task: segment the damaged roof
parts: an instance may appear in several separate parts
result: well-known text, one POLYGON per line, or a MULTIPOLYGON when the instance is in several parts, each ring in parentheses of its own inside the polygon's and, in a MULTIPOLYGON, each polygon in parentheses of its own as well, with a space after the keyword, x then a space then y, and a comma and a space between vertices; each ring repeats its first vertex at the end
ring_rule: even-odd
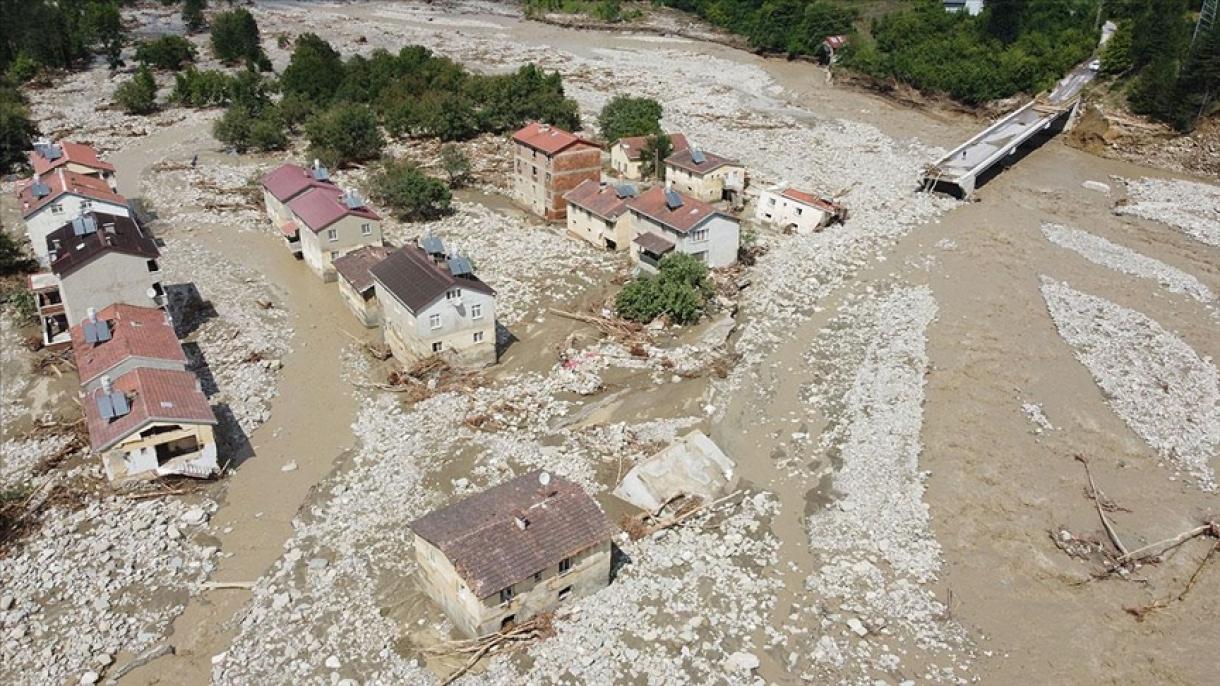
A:
POLYGON ((577 485, 563 478, 550 476, 547 485, 542 483, 542 470, 535 470, 424 516, 408 525, 416 534, 442 551, 477 598, 484 598, 589 548, 609 541, 613 530, 599 504, 577 485))
POLYGON ((111 164, 102 160, 95 149, 90 145, 61 140, 58 144, 44 143, 35 144, 35 149, 27 155, 35 174, 45 174, 58 167, 71 163, 105 172, 115 172, 115 167, 111 164))
POLYGON ((369 270, 388 256, 392 250, 382 246, 365 246, 343 255, 331 262, 338 274, 358 293, 363 293, 373 286, 373 278, 369 270))
POLYGON ((392 252, 368 271, 381 287, 400 301, 413 313, 417 313, 443 295, 450 288, 463 288, 494 296, 496 291, 473 275, 458 277, 451 274, 447 267, 439 265, 419 246, 409 245, 392 252))
POLYGON ((786 188, 780 194, 782 197, 832 213, 840 209, 842 207, 836 203, 831 202, 809 193, 793 188, 786 188))
POLYGON ((217 421, 204 395, 194 374, 185 371, 148 368, 137 368, 113 380, 113 391, 124 394, 130 406, 129 412, 113 419, 105 419, 98 407, 97 398, 106 392, 100 387, 89 393, 82 403, 92 449, 96 452, 102 452, 151 423, 160 422, 215 425, 217 421))

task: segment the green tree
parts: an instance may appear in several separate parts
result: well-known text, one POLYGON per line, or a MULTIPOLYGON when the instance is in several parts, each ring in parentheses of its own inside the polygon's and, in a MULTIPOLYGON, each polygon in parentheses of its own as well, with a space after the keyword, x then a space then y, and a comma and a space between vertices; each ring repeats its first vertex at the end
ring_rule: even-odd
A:
POLYGON ((114 98, 117 104, 128 114, 147 114, 156 110, 156 100, 157 86, 154 78, 147 66, 141 66, 134 76, 117 87, 114 94, 114 98))
POLYGON ((635 321, 647 323, 664 314, 677 324, 688 324, 698 321, 705 309, 707 300, 713 293, 706 265, 698 259, 688 254, 675 252, 663 258, 657 276, 640 276, 628 283, 616 296, 615 307, 620 316, 635 321))
POLYGON ((168 100, 183 106, 197 108, 224 105, 230 101, 235 79, 224 72, 213 70, 201 71, 191 66, 175 75, 175 86, 168 100))
POLYGON ((156 68, 173 71, 177 71, 185 65, 194 61, 196 56, 196 48, 189 40, 177 35, 167 35, 152 41, 143 42, 138 45, 135 55, 136 60, 143 64, 156 68))
POLYGON ((27 163, 26 152, 32 148, 32 140, 38 133, 37 128, 31 119, 25 101, 17 88, 4 79, 0 77, 0 173, 11 173, 25 168, 27 163))
POLYGON ((1132 55, 1133 27, 1131 21, 1123 21, 1118 24, 1115 32, 1103 48, 1101 54, 1101 70, 1104 74, 1114 76, 1126 73, 1134 67, 1134 63, 1132 55))
POLYGON ((648 136, 641 151, 641 173, 644 178, 654 178, 659 179, 663 176, 664 170, 663 161, 673 153, 673 145, 670 136, 666 134, 648 136))
POLYGON ((213 52, 218 59, 227 64, 233 64, 243 61, 253 64, 257 64, 266 59, 261 47, 260 34, 256 21, 249 11, 239 8, 218 13, 213 16, 211 32, 211 41, 213 52))
POLYGON ((439 159, 440 165, 449 178, 451 187, 461 187, 467 182, 472 170, 471 162, 461 147, 454 143, 447 143, 440 148, 439 159))
POLYGON ((252 150, 263 151, 284 149, 288 142, 284 123, 277 108, 273 106, 256 109, 243 105, 233 104, 214 125, 213 135, 219 141, 242 153, 252 150))
POLYGON ((428 176, 414 163, 406 160, 387 160, 373 177, 371 183, 373 200, 391 208, 399 219, 409 221, 432 219, 450 212, 451 192, 442 181, 428 176))
POLYGON ((344 66, 341 56, 323 39, 312 33, 305 33, 297 37, 289 65, 280 76, 280 86, 285 94, 296 94, 302 96, 317 105, 325 105, 329 103, 343 84, 345 76, 344 66))
POLYGON ((84 31, 89 43, 98 45, 102 54, 106 56, 110 68, 114 69, 122 65, 121 52, 126 37, 118 4, 112 0, 108 2, 93 2, 86 5, 84 20, 84 31))
POLYGON ((36 266, 35 262, 23 251, 21 243, 17 240, 7 231, 0 229, 0 275, 5 276, 32 271, 36 266))
POLYGON ((207 0, 184 0, 182 10, 182 18, 188 33, 197 33, 208 27, 204 13, 207 5, 207 0))
POLYGON ((8 68, 6 76, 16 83, 21 84, 31 80, 41 71, 41 65, 35 60, 24 52, 17 55, 8 68))
POLYGON ((598 124, 601 134, 609 144, 613 144, 623 137, 659 134, 662 133, 660 123, 662 108, 658 102, 649 98, 641 98, 619 95, 611 99, 602 109, 599 115, 598 124))
POLYGON ((329 166, 337 168, 349 163, 375 159, 380 153, 384 145, 384 140, 379 129, 376 117, 368 107, 357 104, 338 103, 314 116, 305 126, 305 132, 310 144, 310 156, 323 160, 329 166))

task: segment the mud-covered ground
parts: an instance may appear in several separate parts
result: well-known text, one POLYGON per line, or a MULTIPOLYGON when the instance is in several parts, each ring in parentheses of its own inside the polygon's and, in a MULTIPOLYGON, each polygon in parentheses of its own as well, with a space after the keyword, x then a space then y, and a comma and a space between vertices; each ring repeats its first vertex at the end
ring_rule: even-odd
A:
MULTIPOLYGON (((1197 539, 1128 575, 1095 580, 1107 544, 1077 453, 1086 457, 1128 549, 1169 537, 1217 513, 1214 473, 1220 431, 1215 300, 1220 274, 1212 227, 1220 217, 1220 192, 1149 169, 1091 157, 1052 140, 983 187, 971 204, 912 192, 921 166, 970 132, 972 124, 953 115, 910 111, 858 91, 836 88, 812 65, 764 60, 720 44, 653 32, 598 33, 523 21, 502 3, 275 2, 252 7, 277 69, 288 61, 275 39, 313 29, 346 54, 419 43, 481 70, 505 70, 528 60, 561 72, 587 123, 613 93, 648 95, 664 103, 666 127, 747 164, 756 187, 780 182, 838 195, 853 211, 847 224, 805 237, 762 231, 766 254, 739 277, 750 284, 707 325, 657 333, 642 355, 550 311, 600 305, 628 265, 527 217, 502 197, 507 144, 492 135, 468 143, 477 179, 450 216, 426 225, 388 222, 387 233, 397 243, 431 231, 471 255, 500 295, 502 365, 417 403, 377 388, 386 371, 359 344, 376 335, 357 326, 335 292, 289 255, 248 191, 258 173, 302 154, 228 155, 207 133, 216 112, 171 109, 145 119, 80 104, 105 99, 118 80, 95 68, 30 97, 45 128, 97 143, 118 166, 122 191, 147 203, 186 322, 183 333, 219 411, 228 412, 233 469, 220 484, 191 495, 134 502, 106 492, 98 469, 80 451, 49 475, 30 471, 67 438, 24 434, 47 409, 71 408, 71 385, 34 372, 11 320, 3 328, 4 483, 63 477, 91 485, 92 500, 54 505, 39 532, 0 561, 4 658, 21 684, 123 676, 121 683, 433 683, 466 659, 437 652, 449 637, 450 623, 416 588, 406 523, 423 512, 537 466, 562 474, 593 490, 616 522, 623 509, 608 493, 627 468, 691 427, 707 430, 739 465, 738 493, 711 513, 650 539, 616 539, 624 557, 610 589, 564 607, 551 638, 487 660, 463 679, 472 683, 1208 683, 1220 574, 1204 566, 1187 595, 1176 599, 1214 541, 1197 539), (202 580, 253 583, 253 590, 201 590, 202 580), (1067 542, 1083 541, 1093 557, 1070 557, 1067 542), (1080 186, 1087 179, 1110 184, 1105 194, 1080 186)), ((180 30, 172 11, 148 4, 131 15, 148 32, 180 30)), ((392 151, 430 164, 436 146, 396 141, 392 151)), ((361 188, 367 173, 361 168, 337 173, 339 183, 361 188)))

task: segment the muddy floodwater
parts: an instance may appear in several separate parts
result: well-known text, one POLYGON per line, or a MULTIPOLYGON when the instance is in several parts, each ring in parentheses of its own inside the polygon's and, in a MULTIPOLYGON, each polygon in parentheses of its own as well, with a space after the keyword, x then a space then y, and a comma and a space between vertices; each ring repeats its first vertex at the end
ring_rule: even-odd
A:
MULTIPOLYGON (((99 501, 93 534, 107 574, 131 580, 127 554, 183 571, 179 584, 160 579, 145 599, 96 600, 97 578, 33 579, 47 560, 63 565, 75 549, 40 538, 4 559, 6 653, 20 683, 76 683, 86 673, 123 684, 437 683, 466 660, 451 648, 452 626, 417 586, 408 522, 430 510, 534 467, 556 471, 596 493, 616 524, 631 510, 607 495, 628 468, 694 427, 706 431, 737 464, 733 500, 695 523, 637 541, 616 538, 621 558, 611 587, 558 613, 554 637, 484 660, 458 683, 1166 683, 1211 684, 1220 637, 1220 567, 1204 562, 1215 539, 1198 537, 1128 574, 1104 574, 1099 502, 1129 550, 1177 535, 1220 511, 1214 484, 1220 417, 1215 361, 1220 355, 1220 248, 1206 240, 1220 194, 1191 193, 1183 175, 1093 156, 1053 139, 1016 157, 967 202, 916 193, 920 170, 983 125, 964 113, 916 109, 840 84, 812 63, 764 58, 712 41, 653 31, 588 31, 529 21, 499 2, 272 2, 252 4, 271 60, 282 70, 290 54, 275 39, 314 30, 344 54, 419 43, 478 70, 503 71, 529 61, 560 72, 588 127, 616 92, 659 99, 666 128, 745 164, 756 188, 784 184, 836 196, 853 210, 847 223, 805 236, 760 228, 761 258, 732 279, 739 286, 702 325, 655 332, 635 350, 562 313, 601 311, 629 274, 626 257, 599 251, 527 216, 507 196, 507 142, 492 135, 464 143, 476 166, 474 187, 456 193, 454 214, 423 225, 387 219, 386 234, 399 243, 432 232, 471 255, 500 295, 501 363, 483 374, 411 402, 384 388, 389 363, 366 354, 378 332, 359 325, 336 292, 292 256, 249 193, 253 179, 284 160, 304 161, 304 143, 283 154, 232 155, 209 134, 218 112, 167 109, 148 120, 80 106, 81 98, 106 98, 114 80, 97 68, 30 97, 45 130, 97 143, 118 170, 120 191, 146 206, 176 283, 194 285, 213 313, 187 334, 217 386, 212 403, 229 409, 230 469, 219 483, 144 507, 152 524, 117 525, 134 504, 114 495, 99 501), (1175 212, 1157 215, 1158 193, 1173 193, 1175 212), (132 531, 159 532, 174 544, 153 546, 132 531), (1105 496, 1094 503, 1080 457, 1105 496), (81 611, 76 633, 56 617, 81 611)), ((48 412, 71 419, 74 376, 37 370, 38 355, 18 348, 23 331, 6 319, 2 355, 6 484, 58 445, 27 439, 48 412)), ((150 34, 177 30, 173 11, 141 6, 130 17, 150 34)), ((432 163, 423 144, 397 141, 390 152, 432 163)), ((57 511, 47 520, 62 535, 78 536, 77 520, 57 511)), ((336 170, 338 183, 362 188, 368 169, 336 170)), ((20 221, 10 193, 0 203, 6 228, 20 221)), ((73 476, 102 483, 81 452, 73 476)))

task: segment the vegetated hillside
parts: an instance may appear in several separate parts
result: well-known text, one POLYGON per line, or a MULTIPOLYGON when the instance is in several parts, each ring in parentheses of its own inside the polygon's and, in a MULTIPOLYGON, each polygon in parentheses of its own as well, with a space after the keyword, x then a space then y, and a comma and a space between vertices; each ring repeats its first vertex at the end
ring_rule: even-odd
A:
POLYGON ((1117 23, 1118 29, 1102 53, 1102 74, 1114 78, 1114 86, 1124 94, 1132 111, 1164 122, 1182 131, 1190 131, 1208 114, 1215 111, 1220 90, 1220 21, 1208 30, 1195 31, 1201 0, 1119 0, 1107 4, 1108 17, 1117 23))
POLYGON ((940 0, 915 0, 880 2, 853 2, 842 0, 658 0, 662 4, 696 13, 720 27, 746 35, 754 47, 767 52, 784 52, 793 56, 815 54, 826 35, 852 34, 843 65, 880 81, 894 80, 930 93, 943 93, 970 105, 1046 88, 1091 54, 1097 44, 1099 0, 993 0, 980 16, 946 12, 940 0))

